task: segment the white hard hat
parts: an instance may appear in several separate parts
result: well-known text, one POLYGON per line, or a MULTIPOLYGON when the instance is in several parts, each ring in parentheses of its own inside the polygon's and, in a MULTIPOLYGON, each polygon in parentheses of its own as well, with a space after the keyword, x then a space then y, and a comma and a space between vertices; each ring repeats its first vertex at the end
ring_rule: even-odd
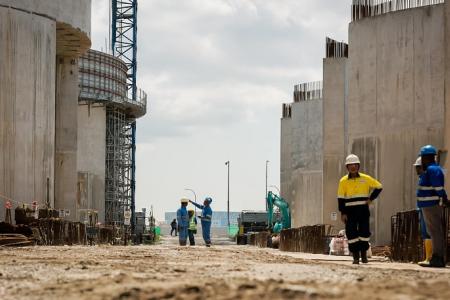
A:
POLYGON ((359 160, 358 156, 354 155, 355 154, 351 154, 347 156, 345 161, 345 165, 354 164, 360 164, 360 160, 359 160))
POLYGON ((187 203, 190 201, 188 199, 184 198, 183 198, 179 201, 182 203, 187 203))
POLYGON ((416 166, 421 166, 422 164, 421 157, 419 156, 416 161, 413 165, 413 166, 418 167, 416 166))

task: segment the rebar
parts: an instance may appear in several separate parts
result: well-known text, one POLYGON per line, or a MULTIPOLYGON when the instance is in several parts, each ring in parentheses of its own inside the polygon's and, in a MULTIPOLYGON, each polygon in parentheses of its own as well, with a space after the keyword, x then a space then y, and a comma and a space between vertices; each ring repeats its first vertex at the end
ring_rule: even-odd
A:
POLYGON ((347 44, 343 42, 339 42, 328 37, 326 37, 326 58, 348 58, 348 44, 347 44))
POLYGON ((417 210, 413 210, 411 211, 400 212, 391 218, 391 248, 392 258, 394 261, 407 262, 417 262, 421 260, 423 256, 423 249, 421 237, 420 235, 419 214, 417 210))
POLYGON ((293 94, 294 102, 307 101, 314 100, 318 100, 323 98, 323 90, 322 81, 317 81, 315 82, 311 82, 299 84, 294 86, 294 92, 293 94))
POLYGON ((291 104, 286 103, 282 104, 282 118, 291 118, 292 116, 292 104, 291 104))
POLYGON ((359 20, 364 18, 377 16, 391 12, 415 8, 440 4, 444 3, 446 0, 353 0, 351 8, 352 21, 359 20))
POLYGON ((326 254, 328 246, 327 247, 327 242, 332 232, 333 228, 331 225, 321 224, 320 225, 306 226, 298 228, 294 228, 290 229, 282 230, 280 234, 280 240, 279 247, 280 251, 300 252, 320 254, 326 254))

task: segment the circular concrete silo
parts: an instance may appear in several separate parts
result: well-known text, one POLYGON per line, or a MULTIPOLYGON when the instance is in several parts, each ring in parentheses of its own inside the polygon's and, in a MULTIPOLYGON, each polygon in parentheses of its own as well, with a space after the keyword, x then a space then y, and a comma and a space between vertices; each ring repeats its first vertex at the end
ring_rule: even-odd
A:
MULTIPOLYGON (((74 64, 75 59, 90 47, 90 0, 62 0, 58 1, 48 0, 36 1, 14 0, 0 0, 0 158, 0 193, 4 199, 9 198, 17 204, 37 201, 41 207, 47 203, 53 207, 55 203, 56 186, 55 174, 62 164, 55 164, 55 159, 62 153, 71 153, 71 142, 64 142, 60 137, 69 132, 71 128, 75 128, 73 122, 61 125, 67 107, 66 103, 74 102, 76 110, 78 91, 77 68, 74 64)), ((60 188, 60 195, 67 194, 66 198, 70 198, 70 192, 60 188)), ((73 191, 77 190, 75 181, 73 191)), ((0 210, 1 217, 4 210, 0 210)))

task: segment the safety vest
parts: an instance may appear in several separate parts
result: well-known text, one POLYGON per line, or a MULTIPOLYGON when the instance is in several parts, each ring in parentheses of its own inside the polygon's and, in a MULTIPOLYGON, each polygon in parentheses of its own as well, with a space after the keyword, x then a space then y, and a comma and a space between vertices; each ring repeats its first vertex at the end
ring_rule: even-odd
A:
POLYGON ((191 218, 189 222, 189 230, 196 230, 197 228, 197 224, 195 222, 195 216, 191 217, 191 218))
POLYGON ((427 168, 425 172, 419 176, 419 182, 417 190, 417 206, 420 208, 434 206, 438 205, 441 198, 445 197, 446 193, 444 189, 444 175, 442 170, 440 166, 435 163, 431 163, 427 168))
POLYGON ((378 195, 382 188, 382 184, 370 176, 359 172, 358 176, 351 178, 347 175, 343 177, 340 181, 338 190, 338 194, 339 210, 342 212, 346 210, 346 208, 357 206, 363 206, 368 204, 368 201, 371 195, 376 190, 378 195))

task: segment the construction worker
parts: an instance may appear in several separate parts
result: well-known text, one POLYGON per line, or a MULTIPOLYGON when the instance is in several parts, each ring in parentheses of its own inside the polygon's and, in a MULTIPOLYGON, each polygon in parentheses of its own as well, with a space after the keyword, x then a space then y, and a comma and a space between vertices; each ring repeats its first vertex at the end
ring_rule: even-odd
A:
POLYGON ((170 234, 172 237, 174 232, 176 237, 177 235, 177 223, 176 219, 172 219, 174 220, 170 223, 171 227, 171 231, 170 234))
POLYGON ((431 145, 426 145, 421 148, 420 153, 423 171, 419 178, 419 182, 417 190, 417 205, 422 211, 428 233, 431 237, 432 247, 432 255, 429 264, 421 264, 421 266, 436 267, 445 267, 444 257, 446 249, 446 240, 443 222, 442 223, 443 207, 440 205, 442 200, 443 204, 447 204, 447 195, 444 189, 444 174, 442 169, 436 162, 436 157, 437 153, 436 148, 431 145))
POLYGON ((182 199, 181 200, 181 206, 177 211, 177 217, 179 238, 179 242, 180 246, 186 246, 188 234, 189 220, 187 209, 188 202, 189 200, 184 198, 182 199))
POLYGON ((213 213, 211 208, 210 205, 212 201, 211 197, 207 197, 204 201, 203 205, 198 204, 190 200, 189 200, 193 205, 202 210, 202 214, 198 217, 201 219, 202 232, 203 238, 207 247, 211 247, 211 240, 210 233, 211 227, 212 213, 213 213))
POLYGON ((338 189, 338 204, 341 215, 341 219, 345 224, 346 234, 348 239, 349 249, 353 256, 353 264, 359 264, 360 256, 363 263, 368 263, 367 254, 371 232, 370 233, 369 218, 370 218, 369 205, 372 201, 376 199, 382 190, 382 184, 368 175, 359 172, 360 166, 360 160, 355 154, 349 154, 346 159, 345 164, 349 174, 341 178, 338 189))
MULTIPOLYGON (((424 266, 428 266, 430 262, 432 255, 432 243, 431 238, 427 231, 426 226, 424 219, 422 210, 418 206, 419 217, 421 236, 423 241, 423 245, 425 252, 425 259, 417 264, 424 266)), ((420 176, 423 172, 421 157, 418 157, 416 161, 413 165, 415 168, 417 175, 420 176)))
POLYGON ((197 232, 197 220, 195 215, 194 210, 190 209, 188 212, 189 218, 189 225, 188 232, 190 245, 193 246, 195 245, 195 238, 194 236, 197 232))

